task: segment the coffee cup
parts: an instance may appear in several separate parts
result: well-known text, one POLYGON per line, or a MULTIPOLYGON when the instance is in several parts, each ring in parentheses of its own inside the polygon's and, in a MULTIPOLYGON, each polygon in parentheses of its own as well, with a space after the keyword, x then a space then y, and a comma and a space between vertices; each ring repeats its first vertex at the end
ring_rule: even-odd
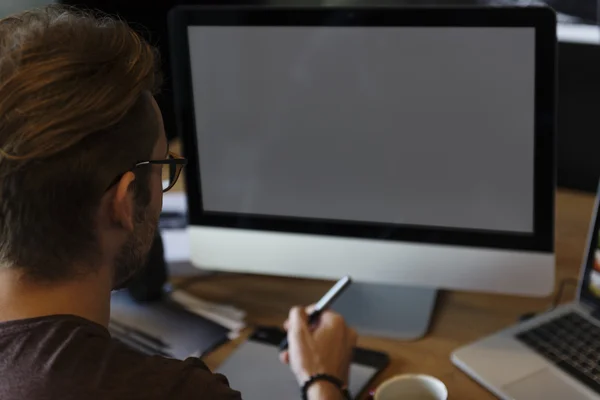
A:
POLYGON ((438 379, 432 376, 419 374, 406 374, 393 377, 382 383, 375 391, 373 397, 374 400, 447 400, 448 396, 448 392, 446 386, 438 379))

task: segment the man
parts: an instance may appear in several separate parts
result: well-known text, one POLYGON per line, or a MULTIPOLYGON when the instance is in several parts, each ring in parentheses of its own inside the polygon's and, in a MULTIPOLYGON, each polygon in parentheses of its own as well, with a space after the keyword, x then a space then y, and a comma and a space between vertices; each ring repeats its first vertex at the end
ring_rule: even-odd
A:
MULTIPOLYGON (((162 168, 180 168, 183 162, 169 152, 160 112, 152 96, 159 83, 156 52, 122 22, 105 17, 98 17, 55 6, 0 19, 0 398, 4 400, 29 399, 239 399, 242 395, 229 387, 226 378, 211 373, 200 360, 192 358, 185 361, 143 356, 112 340, 108 331, 111 289, 121 286, 143 265, 157 227, 163 191, 173 185, 177 174, 166 188, 162 186, 162 168)), ((351 350, 357 337, 337 314, 325 313, 316 329, 308 328, 304 310, 294 307, 287 322, 289 350, 280 357, 291 366, 300 386, 306 385, 309 399, 342 399, 339 383, 347 381, 351 350), (317 379, 322 374, 332 379, 317 379)))

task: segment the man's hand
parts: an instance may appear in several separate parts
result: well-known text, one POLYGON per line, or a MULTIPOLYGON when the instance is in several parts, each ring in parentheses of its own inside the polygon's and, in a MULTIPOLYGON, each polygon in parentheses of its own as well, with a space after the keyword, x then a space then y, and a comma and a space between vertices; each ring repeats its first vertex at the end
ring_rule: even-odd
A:
MULTIPOLYGON (((328 311, 322 314, 316 326, 312 327, 308 325, 308 317, 306 311, 299 307, 293 307, 289 314, 289 318, 285 323, 289 345, 288 350, 281 353, 280 358, 282 362, 289 364, 299 384, 303 385, 310 377, 316 374, 329 374, 347 383, 353 349, 358 338, 355 331, 346 326, 344 319, 338 314, 328 311)), ((323 386, 332 384, 323 382, 323 386)))

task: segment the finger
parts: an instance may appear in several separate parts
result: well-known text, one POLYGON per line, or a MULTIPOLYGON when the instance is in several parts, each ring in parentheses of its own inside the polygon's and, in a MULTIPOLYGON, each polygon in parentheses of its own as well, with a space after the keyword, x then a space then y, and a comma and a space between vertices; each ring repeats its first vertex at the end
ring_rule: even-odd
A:
POLYGON ((312 334, 317 341, 322 340, 330 341, 330 340, 347 342, 351 339, 348 336, 348 329, 343 318, 338 314, 330 311, 326 311, 321 316, 319 324, 312 329, 312 334))
POLYGON ((288 351, 284 351, 284 352, 279 353, 279 358, 282 363, 287 365, 288 363, 289 365, 289 353, 288 351))
POLYGON ((305 336, 310 335, 308 327, 307 316, 303 308, 299 307, 293 307, 290 311, 288 321, 288 340, 293 339, 305 341, 306 340, 305 336))
POLYGON ((288 323, 304 322, 306 326, 306 321, 308 317, 304 308, 299 306, 295 306, 297 307, 292 307, 288 316, 288 323))
POLYGON ((355 346, 357 343, 358 339, 358 335, 356 331, 350 327, 348 336, 349 338, 349 344, 353 346, 355 346))
POLYGON ((345 321, 341 315, 332 311, 327 310, 321 314, 319 321, 320 321, 320 325, 324 326, 333 327, 345 327, 345 321))
POLYGON ((283 327, 286 332, 289 328, 289 320, 287 320, 283 323, 283 327))
POLYGON ((302 353, 312 348, 311 341, 311 334, 308 327, 306 314, 303 308, 299 307, 295 307, 290 310, 288 322, 289 321, 287 334, 288 342, 288 354, 287 359, 289 361, 301 356, 302 353))

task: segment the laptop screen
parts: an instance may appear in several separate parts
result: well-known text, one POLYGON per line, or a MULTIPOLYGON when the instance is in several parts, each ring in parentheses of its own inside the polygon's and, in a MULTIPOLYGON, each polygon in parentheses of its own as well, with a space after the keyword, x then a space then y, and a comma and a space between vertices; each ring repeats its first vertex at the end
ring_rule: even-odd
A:
POLYGON ((592 220, 590 226, 590 231, 588 237, 587 251, 584 260, 582 278, 579 295, 581 300, 596 305, 600 305, 600 220, 600 213, 598 213, 600 193, 600 187, 599 187, 594 208, 592 220))

